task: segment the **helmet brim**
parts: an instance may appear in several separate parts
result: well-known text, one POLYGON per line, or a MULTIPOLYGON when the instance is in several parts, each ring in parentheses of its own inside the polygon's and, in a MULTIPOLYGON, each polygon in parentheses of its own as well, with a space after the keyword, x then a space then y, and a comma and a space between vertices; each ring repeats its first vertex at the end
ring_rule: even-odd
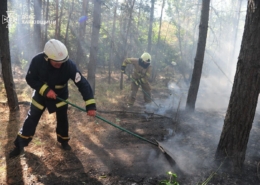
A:
POLYGON ((69 57, 68 55, 65 59, 61 60, 55 60, 50 58, 48 59, 52 60, 57 63, 62 63, 66 62, 69 58, 69 57))

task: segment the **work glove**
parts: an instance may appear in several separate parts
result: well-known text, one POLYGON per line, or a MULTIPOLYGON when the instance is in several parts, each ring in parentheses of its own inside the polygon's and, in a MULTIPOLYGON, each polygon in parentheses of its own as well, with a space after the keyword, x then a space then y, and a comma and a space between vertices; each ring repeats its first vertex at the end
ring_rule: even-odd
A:
POLYGON ((88 116, 91 116, 95 117, 96 115, 96 110, 88 110, 87 113, 88 116))
POLYGON ((141 79, 136 79, 135 82, 135 84, 139 86, 139 85, 143 84, 142 83, 141 79))
POLYGON ((46 95, 46 97, 52 99, 56 99, 56 95, 57 96, 55 92, 54 91, 50 89, 46 95))
POLYGON ((125 72, 126 66, 121 66, 121 73, 125 73, 123 74, 127 73, 125 72))

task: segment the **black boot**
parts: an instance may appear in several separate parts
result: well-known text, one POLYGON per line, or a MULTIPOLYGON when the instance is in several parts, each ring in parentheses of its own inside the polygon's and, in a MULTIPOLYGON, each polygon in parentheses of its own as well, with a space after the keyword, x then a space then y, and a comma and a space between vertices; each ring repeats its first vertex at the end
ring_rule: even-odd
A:
POLYGON ((22 155, 20 156, 24 155, 24 148, 23 147, 21 148, 15 147, 9 154, 9 158, 14 158, 20 155, 22 155))
POLYGON ((63 142, 65 143, 61 143, 63 150, 70 151, 71 149, 70 144, 69 146, 68 142, 63 142))

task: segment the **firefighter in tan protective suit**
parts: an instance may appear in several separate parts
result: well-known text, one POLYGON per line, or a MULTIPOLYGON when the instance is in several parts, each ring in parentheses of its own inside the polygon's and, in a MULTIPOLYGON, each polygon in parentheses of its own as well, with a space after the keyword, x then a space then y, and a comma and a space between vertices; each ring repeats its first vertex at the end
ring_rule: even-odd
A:
POLYGON ((140 85, 143 91, 144 99, 145 103, 150 103, 151 101, 151 89, 150 85, 148 81, 150 77, 152 69, 152 68, 150 64, 151 60, 151 57, 149 53, 146 52, 142 54, 140 58, 126 58, 123 62, 121 68, 121 72, 124 73, 125 73, 125 71, 127 64, 133 64, 134 68, 134 71, 131 78, 132 79, 131 88, 131 93, 127 103, 127 107, 131 107, 134 103, 136 98, 136 95, 139 87, 140 85))

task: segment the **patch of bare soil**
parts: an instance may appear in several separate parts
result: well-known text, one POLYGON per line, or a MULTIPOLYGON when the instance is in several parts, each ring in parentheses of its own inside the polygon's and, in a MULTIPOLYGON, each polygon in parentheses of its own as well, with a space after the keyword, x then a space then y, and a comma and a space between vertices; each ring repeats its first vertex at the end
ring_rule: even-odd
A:
MULTIPOLYGON (((214 163, 214 156, 222 129, 225 111, 208 111, 198 110, 193 114, 180 111, 176 112, 176 108, 168 107, 157 107, 154 103, 145 108, 140 93, 135 106, 130 109, 125 109, 119 104, 110 104, 114 106, 103 103, 98 106, 98 114, 107 120, 141 136, 151 141, 159 141, 175 161, 175 165, 171 164, 164 153, 156 146, 127 133, 99 119, 90 119, 86 114, 70 106, 68 111, 70 126, 70 132, 72 151, 66 152, 61 149, 60 144, 56 142, 55 126, 56 128, 55 114, 49 115, 46 111, 40 121, 35 136, 29 146, 25 148, 25 156, 12 159, 8 159, 8 153, 13 147, 13 141, 26 116, 29 106, 21 104, 19 113, 10 113, 6 104, 0 104, 0 144, 1 148, 0 155, 0 184, 14 184, 57 185, 76 184, 99 185, 157 185, 163 180, 169 179, 165 172, 172 171, 178 175, 177 181, 182 185, 191 185, 200 184, 208 181, 207 185, 253 185, 260 184, 259 175, 260 148, 258 144, 259 138, 259 116, 256 116, 250 136, 243 172, 239 175, 230 174, 223 165, 214 163)), ((167 97, 154 90, 153 93, 157 103, 165 101, 167 97)))
MULTIPOLYGON (((118 111, 118 108, 100 111, 99 115, 116 124, 126 129, 136 133, 145 138, 152 141, 157 140, 161 142, 163 147, 168 150, 175 161, 177 166, 172 166, 159 148, 151 144, 141 140, 106 123, 97 119, 89 119, 85 114, 71 107, 69 111, 71 143, 73 150, 68 152, 64 152, 56 141, 55 130, 55 115, 44 114, 44 115, 38 126, 37 131, 32 143, 26 148, 25 156, 12 159, 7 158, 8 153, 12 147, 12 142, 15 137, 18 126, 14 126, 20 121, 23 120, 29 107, 27 106, 21 106, 20 114, 9 114, 6 106, 1 106, 0 110, 2 127, 1 132, 1 184, 58 184, 120 185, 144 185, 152 184, 157 185, 162 180, 168 179, 166 172, 170 170, 177 173, 178 177, 178 182, 185 185, 198 184, 204 182, 209 178, 209 184, 213 185, 229 185, 233 184, 244 185, 252 185, 260 183, 258 178, 259 158, 259 146, 256 144, 259 139, 259 124, 255 123, 252 130, 248 147, 247 157, 245 161, 245 171, 240 175, 233 175, 229 173, 223 168, 213 163, 214 154, 222 127, 221 126, 224 116, 224 112, 214 112, 198 111, 193 114, 180 113, 178 123, 169 118, 169 114, 165 117, 157 114, 141 113, 145 111, 139 107, 134 107, 130 110, 122 111, 118 111)), ((171 115, 176 114, 172 111, 171 115)))
MULTIPOLYGON (((12 142, 16 135, 15 131, 10 132, 12 127, 18 129, 15 125, 20 120, 19 115, 11 115, 4 120, 6 126, 10 124, 10 128, 6 128, 10 134, 5 146, 6 150, 2 156, 3 162, 6 160, 7 174, 7 179, 8 184, 118 184, 149 183, 158 184, 158 176, 164 174, 170 168, 164 155, 158 147, 141 140, 106 123, 100 120, 89 120, 85 114, 71 107, 69 111, 71 126, 70 124, 71 145, 73 150, 69 152, 64 152, 56 141, 55 130, 55 121, 52 115, 45 114, 39 124, 33 142, 26 148, 25 156, 12 159, 7 158, 8 152, 12 147, 12 142)), ((165 117, 131 111, 128 113, 124 111, 115 113, 113 112, 101 113, 99 115, 116 124, 140 135, 152 141, 157 140, 162 141, 169 133, 166 128, 173 127, 173 123, 171 119, 165 117)), ((21 112, 26 113, 28 106, 21 106, 21 112)), ((2 107, 3 112, 8 107, 2 107)), ((5 183, 3 177, 1 183, 5 183)))

